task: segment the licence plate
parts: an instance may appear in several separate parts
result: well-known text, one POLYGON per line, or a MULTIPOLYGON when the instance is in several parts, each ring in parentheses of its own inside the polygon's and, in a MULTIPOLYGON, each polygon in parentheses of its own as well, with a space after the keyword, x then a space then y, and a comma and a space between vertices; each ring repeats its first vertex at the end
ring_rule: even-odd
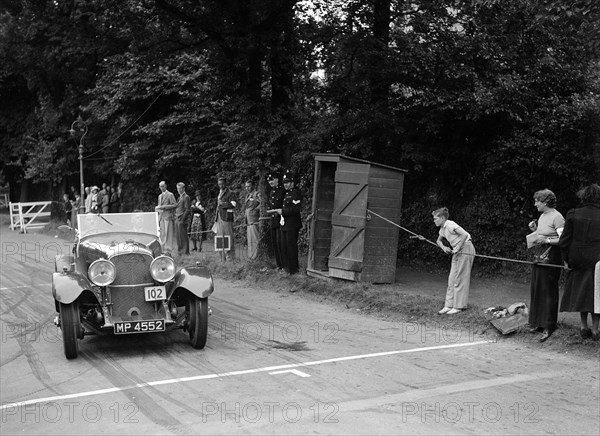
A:
POLYGON ((150 301, 165 300, 166 298, 166 290, 165 286, 159 285, 161 286, 150 286, 144 287, 145 299, 146 301, 150 301))
POLYGON ((141 321, 119 322, 114 322, 114 334, 120 334, 141 333, 152 332, 165 331, 165 320, 143 320, 141 321))

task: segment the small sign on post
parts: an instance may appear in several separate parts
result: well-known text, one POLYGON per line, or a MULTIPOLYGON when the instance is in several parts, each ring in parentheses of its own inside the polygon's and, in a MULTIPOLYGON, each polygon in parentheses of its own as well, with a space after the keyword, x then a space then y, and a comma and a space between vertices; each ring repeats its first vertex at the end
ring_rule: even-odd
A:
POLYGON ((230 239, 230 235, 216 235, 214 238, 214 247, 215 251, 230 251, 231 249, 230 239))

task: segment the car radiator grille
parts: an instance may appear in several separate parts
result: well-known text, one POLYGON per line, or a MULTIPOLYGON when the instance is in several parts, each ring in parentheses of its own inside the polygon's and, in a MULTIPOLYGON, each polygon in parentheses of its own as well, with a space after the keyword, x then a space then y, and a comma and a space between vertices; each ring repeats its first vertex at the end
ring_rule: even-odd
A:
POLYGON ((110 259, 116 267, 116 276, 112 286, 134 285, 147 284, 153 284, 154 282, 150 272, 150 265, 153 259, 149 255, 137 253, 128 253, 114 256, 110 259))
POLYGON ((109 287, 112 305, 111 307, 112 315, 121 318, 125 321, 131 319, 153 319, 164 316, 162 308, 163 304, 145 301, 144 292, 144 286, 151 285, 154 281, 150 273, 150 265, 153 259, 150 255, 135 253, 129 253, 114 256, 110 259, 116 267, 116 276, 114 281, 109 287), (155 307, 160 309, 156 312, 155 307))

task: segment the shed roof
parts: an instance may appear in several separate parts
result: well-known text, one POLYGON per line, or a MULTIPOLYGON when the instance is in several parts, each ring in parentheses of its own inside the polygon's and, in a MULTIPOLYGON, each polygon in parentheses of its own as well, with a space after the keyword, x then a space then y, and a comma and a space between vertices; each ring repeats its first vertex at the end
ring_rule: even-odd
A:
POLYGON ((338 162, 342 159, 344 159, 361 163, 373 165, 401 172, 407 173, 409 170, 402 169, 379 163, 357 158, 340 154, 328 153, 314 153, 315 160, 320 161, 338 162))

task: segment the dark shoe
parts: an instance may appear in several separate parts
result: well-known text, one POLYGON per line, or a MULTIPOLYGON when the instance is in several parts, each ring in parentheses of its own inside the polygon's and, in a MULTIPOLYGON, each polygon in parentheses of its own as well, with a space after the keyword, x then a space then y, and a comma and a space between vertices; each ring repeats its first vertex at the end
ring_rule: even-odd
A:
POLYGON ((583 339, 590 338, 592 337, 592 333, 590 329, 588 328, 581 328, 580 331, 580 335, 583 339))
POLYGON ((544 342, 551 336, 553 332, 549 330, 544 330, 544 331, 541 336, 539 340, 539 342, 544 342))

